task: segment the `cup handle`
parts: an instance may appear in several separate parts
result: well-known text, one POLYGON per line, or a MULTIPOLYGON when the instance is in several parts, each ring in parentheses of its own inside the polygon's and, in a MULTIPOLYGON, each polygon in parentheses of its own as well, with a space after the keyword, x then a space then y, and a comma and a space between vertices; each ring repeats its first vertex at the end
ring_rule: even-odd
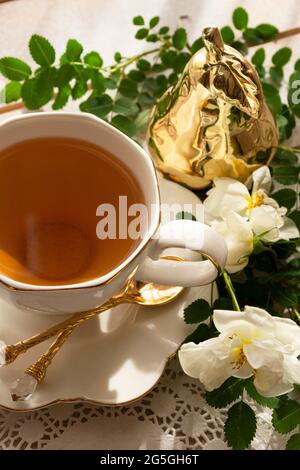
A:
POLYGON ((154 242, 150 250, 149 254, 139 268, 135 276, 137 280, 165 285, 174 285, 186 287, 191 287, 209 284, 214 281, 217 277, 224 269, 227 257, 227 246, 223 237, 210 227, 197 221, 187 220, 182 219, 169 222, 161 227, 158 237, 154 242), (163 250, 171 247, 182 248, 186 248, 200 253, 208 259, 201 261, 179 261, 168 259, 159 259, 163 250))

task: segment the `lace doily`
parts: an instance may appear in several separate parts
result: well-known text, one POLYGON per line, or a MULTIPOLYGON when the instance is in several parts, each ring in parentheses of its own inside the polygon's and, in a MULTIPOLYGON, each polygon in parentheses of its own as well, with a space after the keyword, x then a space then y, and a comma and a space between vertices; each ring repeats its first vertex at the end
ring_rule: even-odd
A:
MULTIPOLYGON (((61 404, 35 411, 22 413, 0 410, 0 450, 16 449, 110 449, 196 450, 224 450, 228 448, 224 440, 223 428, 226 417, 225 409, 214 409, 205 402, 203 389, 198 381, 188 377, 181 371, 177 359, 173 359, 167 367, 164 374, 156 387, 143 398, 129 406, 113 407, 94 406, 85 403, 61 404)), ((288 436, 273 432, 271 424, 271 411, 265 408, 256 408, 258 419, 258 430, 252 444, 252 449, 284 449, 288 436)))

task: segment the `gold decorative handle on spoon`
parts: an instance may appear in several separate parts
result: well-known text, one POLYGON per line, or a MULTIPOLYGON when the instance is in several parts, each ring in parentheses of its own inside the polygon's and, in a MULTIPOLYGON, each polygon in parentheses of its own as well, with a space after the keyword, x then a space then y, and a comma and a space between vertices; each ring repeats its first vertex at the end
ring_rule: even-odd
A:
MULTIPOLYGON (((24 375, 18 379, 12 384, 11 391, 11 396, 14 401, 22 401, 30 398, 33 394, 38 384, 44 380, 47 370, 53 359, 75 328, 85 321, 102 312, 111 307, 124 303, 136 303, 142 305, 161 305, 169 302, 178 297, 183 290, 181 287, 163 286, 142 283, 130 282, 123 293, 107 302, 95 311, 85 313, 75 319, 68 320, 67 326, 59 333, 56 339, 51 345, 46 353, 45 353, 33 364, 26 369, 24 375)), ((26 341, 26 347, 28 348, 32 338, 26 341)), ((58 324, 55 328, 50 329, 52 334, 57 329, 58 324)), ((45 337, 45 333, 36 336, 45 337)), ((50 337, 48 333, 47 339, 50 337)))
MULTIPOLYGON (((77 313, 65 320, 48 328, 48 329, 29 338, 10 345, 6 345, 0 340, 0 366, 12 363, 20 354, 24 353, 29 349, 54 336, 56 336, 63 331, 70 327, 73 328, 85 321, 107 310, 123 303, 133 303, 151 306, 165 304, 175 299, 185 288, 178 286, 164 286, 151 283, 145 283, 129 279, 123 291, 106 302, 96 309, 77 313)), ((181 258, 169 256, 165 258, 172 259, 181 260, 181 258)))
POLYGON ((46 330, 31 337, 13 344, 4 346, 5 363, 6 365, 14 362, 19 355, 25 353, 29 349, 58 334, 65 331, 69 328, 73 328, 77 326, 81 323, 107 310, 127 301, 128 301, 123 292, 119 295, 113 297, 98 308, 93 310, 86 311, 75 314, 71 317, 59 323, 54 325, 46 330))
MULTIPOLYGON (((16 380, 11 387, 11 396, 13 401, 23 401, 28 399, 32 396, 36 389, 37 385, 41 383, 44 379, 48 368, 52 361, 76 326, 77 326, 82 322, 78 322, 75 326, 67 328, 60 333, 45 353, 33 364, 26 369, 23 376, 16 380)), ((85 320, 86 320, 92 317, 86 317, 85 320)))

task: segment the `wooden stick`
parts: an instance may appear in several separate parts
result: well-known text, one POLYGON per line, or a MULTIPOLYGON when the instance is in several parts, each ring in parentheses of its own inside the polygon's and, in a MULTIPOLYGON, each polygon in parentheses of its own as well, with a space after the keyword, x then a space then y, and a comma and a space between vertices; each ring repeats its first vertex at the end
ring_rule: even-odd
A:
MULTIPOLYGON (((276 37, 270 40, 267 40, 258 46, 262 46, 265 44, 290 37, 300 34, 300 27, 296 27, 279 33, 276 37)), ((17 102, 15 103, 14 103, 3 106, 0 107, 0 114, 2 114, 14 111, 20 110, 25 108, 25 107, 23 102, 17 102)), ((255 46, 251 44, 247 44, 248 47, 255 47, 255 46)), ((53 99, 55 99, 56 95, 55 96, 54 94, 53 99)))
POLYGON ((23 102, 18 102, 14 103, 0 107, 0 114, 2 114, 18 110, 25 108, 23 102))

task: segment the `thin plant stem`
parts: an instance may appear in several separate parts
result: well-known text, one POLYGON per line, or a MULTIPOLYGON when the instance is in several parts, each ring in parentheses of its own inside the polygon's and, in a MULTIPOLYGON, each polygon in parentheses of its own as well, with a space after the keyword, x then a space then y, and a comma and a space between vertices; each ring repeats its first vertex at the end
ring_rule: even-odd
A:
MULTIPOLYGON (((211 285, 210 300, 210 304, 212 308, 213 305, 214 289, 214 281, 211 285)), ((212 326, 213 321, 213 317, 211 313, 209 321, 209 326, 212 326)))
POLYGON ((236 297, 235 292, 231 279, 229 275, 225 270, 223 273, 223 277, 227 291, 229 294, 231 298, 233 304, 234 310, 238 311, 242 311, 241 310, 236 297))
POLYGON ((88 68, 102 72, 107 72, 111 73, 115 72, 119 70, 123 70, 130 65, 135 62, 147 56, 162 51, 160 50, 168 45, 164 44, 160 47, 154 48, 149 50, 133 56, 124 60, 118 64, 116 65, 112 65, 104 67, 87 64, 82 63, 84 62, 78 61, 73 61, 69 63, 72 65, 76 66, 81 66, 83 65, 88 68))
POLYGON ((277 145, 275 148, 285 151, 292 153, 300 153, 300 148, 294 147, 289 147, 281 145, 277 145))

